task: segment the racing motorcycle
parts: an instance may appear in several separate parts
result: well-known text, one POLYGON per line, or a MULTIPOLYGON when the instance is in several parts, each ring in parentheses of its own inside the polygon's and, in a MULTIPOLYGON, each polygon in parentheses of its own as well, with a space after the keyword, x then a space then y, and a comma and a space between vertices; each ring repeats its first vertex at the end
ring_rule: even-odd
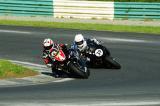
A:
POLYGON ((89 44, 88 47, 87 52, 85 57, 86 57, 88 61, 87 62, 88 66, 92 68, 101 68, 116 69, 120 69, 121 67, 121 65, 117 62, 116 62, 115 58, 112 57, 108 49, 104 46, 99 44, 100 45, 93 43, 89 44))
MULTIPOLYGON (((62 71, 67 74, 67 75, 76 77, 77 78, 82 78, 87 79, 89 77, 90 73, 89 69, 86 66, 86 62, 79 57, 79 53, 76 51, 72 49, 68 49, 68 53, 66 53, 62 50, 59 50, 58 53, 57 52, 54 58, 56 61, 56 70, 61 71, 62 71)), ((52 71, 54 71, 53 68, 52 71)))

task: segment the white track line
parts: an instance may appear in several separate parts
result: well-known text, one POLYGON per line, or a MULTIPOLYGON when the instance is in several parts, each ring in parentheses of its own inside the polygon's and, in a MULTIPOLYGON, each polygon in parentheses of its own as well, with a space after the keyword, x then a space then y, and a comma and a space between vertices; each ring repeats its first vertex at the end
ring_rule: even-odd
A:
POLYGON ((159 101, 143 101, 145 102, 141 101, 133 101, 131 102, 127 101, 125 102, 121 102, 117 103, 119 102, 115 103, 117 102, 113 103, 115 102, 112 103, 108 102, 110 103, 105 102, 107 103, 101 103, 96 105, 95 103, 93 106, 148 106, 155 105, 159 105, 160 103, 159 101))
POLYGON ((17 102, 11 103, 0 103, 0 104, 10 106, 37 106, 35 105, 42 106, 149 106, 158 105, 156 106, 160 105, 160 102, 158 101, 143 101, 145 102, 141 101, 143 102, 139 101, 131 101, 133 102, 128 101, 120 102, 122 101, 117 102, 119 101, 112 101, 114 102, 107 101, 103 102, 105 101, 101 101, 99 104, 97 101, 93 101, 92 103, 85 102, 81 103, 78 102, 74 103, 21 103, 17 102))
MULTIPOLYGON (((144 40, 130 39, 119 38, 107 37, 95 37, 101 39, 101 40, 105 40, 115 42, 125 42, 138 43, 151 43, 151 41, 144 40)), ((0 30, 0 32, 9 33, 15 33, 26 34, 30 34, 33 32, 22 31, 8 30, 0 30)))
POLYGON ((9 60, 12 62, 21 64, 33 66, 37 67, 46 68, 46 67, 47 66, 38 64, 27 62, 18 61, 14 60, 9 60))
POLYGON ((144 40, 130 39, 118 38, 106 37, 96 37, 102 40, 105 40, 115 42, 127 42, 138 43, 142 43, 151 42, 149 41, 144 40))
POLYGON ((63 82, 75 80, 72 78, 64 78, 64 79, 53 81, 54 82, 63 82))
POLYGON ((7 33, 14 33, 27 34, 31 34, 31 32, 21 31, 9 30, 0 30, 0 32, 7 33))

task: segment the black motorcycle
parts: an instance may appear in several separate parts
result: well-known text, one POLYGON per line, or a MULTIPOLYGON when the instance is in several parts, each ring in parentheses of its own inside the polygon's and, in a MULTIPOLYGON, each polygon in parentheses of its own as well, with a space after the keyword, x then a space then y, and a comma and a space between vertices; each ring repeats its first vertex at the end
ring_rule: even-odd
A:
POLYGON ((56 60, 55 64, 56 62, 56 67, 52 68, 53 73, 55 70, 59 72, 63 72, 69 76, 75 77, 78 78, 83 78, 87 79, 89 77, 90 73, 89 69, 86 66, 85 61, 83 61, 80 57, 79 59, 79 55, 77 51, 69 49, 68 52, 69 53, 65 53, 63 50, 59 50, 54 57, 55 61, 56 60))
POLYGON ((86 50, 85 57, 87 59, 87 63, 89 67, 94 68, 101 68, 116 69, 120 69, 121 67, 121 65, 117 62, 116 62, 115 58, 111 57, 111 55, 109 51, 105 46, 96 44, 95 43, 91 43, 88 45, 88 49, 86 50))

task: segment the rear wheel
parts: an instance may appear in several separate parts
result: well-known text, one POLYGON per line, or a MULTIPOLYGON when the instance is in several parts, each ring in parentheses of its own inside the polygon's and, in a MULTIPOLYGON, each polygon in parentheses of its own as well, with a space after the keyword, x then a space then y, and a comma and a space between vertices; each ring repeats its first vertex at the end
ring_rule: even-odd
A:
POLYGON ((90 73, 90 72, 87 67, 85 67, 82 69, 77 65, 72 63, 71 61, 68 65, 70 69, 70 71, 75 75, 79 77, 77 78, 83 78, 87 79, 89 77, 90 73))
POLYGON ((106 68, 117 69, 121 69, 121 65, 117 62, 116 63, 115 59, 109 56, 106 56, 105 59, 104 64, 106 68))

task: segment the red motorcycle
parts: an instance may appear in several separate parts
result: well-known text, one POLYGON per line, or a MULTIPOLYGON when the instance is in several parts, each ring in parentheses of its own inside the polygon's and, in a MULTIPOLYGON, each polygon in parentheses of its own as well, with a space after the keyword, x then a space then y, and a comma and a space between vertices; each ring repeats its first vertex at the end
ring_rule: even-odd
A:
MULTIPOLYGON (((54 59, 56 60, 56 70, 62 71, 66 73, 68 75, 75 76, 73 77, 80 78, 85 78, 85 79, 89 77, 90 73, 90 72, 86 66, 85 61, 83 60, 79 57, 79 53, 78 52, 74 50, 68 49, 66 54, 63 50, 59 50, 58 52, 53 51, 51 54, 52 55, 54 55, 54 59)), ((52 71, 54 71, 53 69, 52 71)))

